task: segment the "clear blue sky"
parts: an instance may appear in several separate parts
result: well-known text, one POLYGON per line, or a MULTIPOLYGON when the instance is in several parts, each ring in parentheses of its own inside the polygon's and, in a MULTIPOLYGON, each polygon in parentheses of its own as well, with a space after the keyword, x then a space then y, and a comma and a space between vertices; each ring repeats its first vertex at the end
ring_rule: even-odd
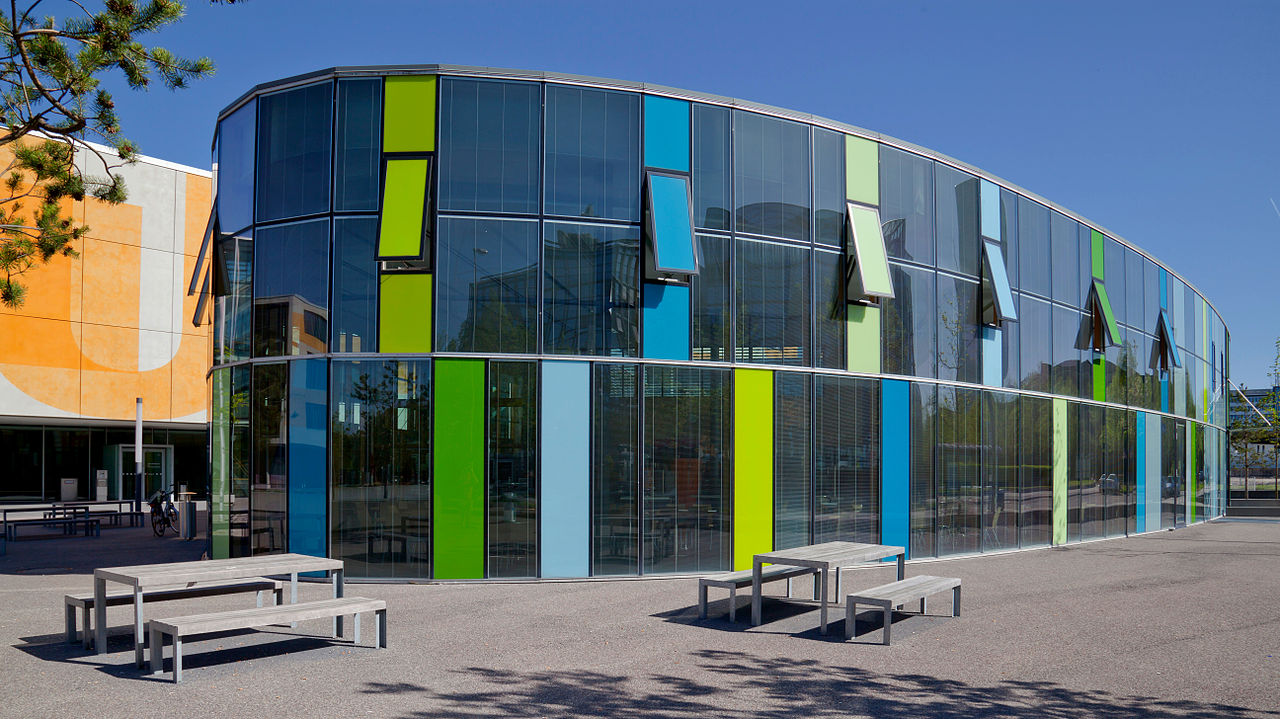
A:
POLYGON ((1280 2, 1013 2, 800 1, 470 2, 251 0, 244 6, 211 6, 191 0, 188 19, 159 35, 158 42, 181 54, 211 56, 218 68, 216 76, 178 94, 116 95, 125 128, 146 154, 206 168, 216 112, 256 83, 337 65, 401 63, 445 63, 556 71, 655 83, 752 100, 828 117, 908 140, 983 168, 1097 222, 1169 263, 1216 304, 1232 334, 1232 376, 1239 385, 1264 386, 1280 328, 1280 211, 1280 108, 1280 2))

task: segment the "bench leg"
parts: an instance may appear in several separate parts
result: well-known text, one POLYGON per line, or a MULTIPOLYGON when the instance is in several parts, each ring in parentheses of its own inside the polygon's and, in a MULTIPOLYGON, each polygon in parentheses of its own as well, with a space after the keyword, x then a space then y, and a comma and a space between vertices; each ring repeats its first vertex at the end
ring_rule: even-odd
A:
POLYGON ((82 648, 86 651, 90 649, 92 642, 91 617, 92 611, 87 607, 83 607, 82 632, 82 648))
POLYGON ((707 617, 708 586, 699 581, 698 596, 699 619, 704 621, 707 617))
POLYGON ((835 595, 838 599, 841 595, 842 573, 842 567, 836 567, 835 572, 835 595))
POLYGON ((255 592, 255 607, 259 608, 263 607, 264 603, 264 592, 260 590, 260 591, 255 592))
MULTIPOLYGON (((336 569, 331 571, 332 594, 333 598, 342 598, 345 594, 345 573, 344 569, 336 569)), ((333 618, 332 635, 333 638, 337 638, 343 635, 343 617, 340 615, 333 618)))
POLYGON ((74 643, 76 639, 76 624, 75 607, 71 604, 64 604, 64 618, 65 636, 67 643, 74 643))
POLYGON ((821 588, 820 617, 820 632, 823 636, 827 634, 827 610, 828 584, 829 576, 827 568, 821 571, 821 588))
POLYGON ((173 681, 175 684, 180 682, 182 678, 182 641, 181 637, 176 635, 173 638, 173 681))
POLYGON ((149 645, 148 649, 149 653, 151 674, 155 675, 163 672, 163 649, 164 643, 163 636, 158 628, 152 627, 150 630, 149 645))
POLYGON ((96 654, 102 654, 106 652, 106 589, 105 584, 106 580, 95 576, 94 583, 95 587, 94 622, 94 646, 96 654))
POLYGON ((375 645, 380 648, 387 648, 387 613, 385 609, 377 610, 375 625, 375 645))
POLYGON ((359 645, 360 641, 361 619, 360 613, 353 613, 353 645, 359 645))
POLYGON ((885 606, 883 610, 884 633, 883 634, 883 644, 888 645, 890 644, 890 636, 893 610, 891 606, 885 606))
POLYGON ((956 586, 953 590, 953 617, 959 617, 961 609, 961 586, 956 586))
POLYGON ((274 604, 278 606, 283 604, 283 588, 281 587, 273 590, 274 604))
MULTIPOLYGON (((135 622, 134 632, 135 650, 135 663, 136 667, 140 668, 144 666, 144 658, 143 645, 145 638, 143 593, 140 587, 134 587, 135 622)), ((175 636, 175 646, 177 640, 175 636)))
POLYGON ((920 604, 920 614, 923 615, 927 614, 927 597, 921 597, 920 604))
POLYGON ((856 602, 848 601, 846 608, 845 633, 845 639, 848 640, 852 638, 854 634, 856 621, 856 602))
POLYGON ((786 594, 787 598, 792 598, 792 578, 788 577, 786 580, 786 594))
POLYGON ((728 614, 730 622, 736 622, 736 612, 737 608, 736 597, 736 587, 729 587, 729 610, 728 614))

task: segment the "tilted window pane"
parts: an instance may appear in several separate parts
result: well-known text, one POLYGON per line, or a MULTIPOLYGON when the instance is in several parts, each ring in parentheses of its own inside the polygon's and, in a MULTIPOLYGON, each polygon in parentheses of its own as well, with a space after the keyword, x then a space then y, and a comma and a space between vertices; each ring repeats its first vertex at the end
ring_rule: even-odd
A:
POLYGON ((979 284, 940 273, 938 277, 938 377, 942 379, 978 383, 982 381, 982 367, 981 334, 979 322, 979 284))
POLYGON ((639 221, 640 141, 640 103, 638 95, 548 84, 546 89, 545 172, 545 213, 553 215, 595 217, 627 221, 639 221))
POLYGON ((234 232, 250 226, 253 222, 256 123, 257 117, 257 99, 248 102, 218 124, 217 157, 217 193, 218 223, 225 232, 234 232))
POLYGON ((810 455, 810 397, 811 375, 787 372, 779 372, 774 374, 774 410, 773 425, 774 549, 784 549, 811 544, 811 503, 812 487, 810 477, 811 464, 810 455))
POLYGON ((706 572, 728 569, 731 542, 730 459, 730 371, 686 367, 648 366, 644 368, 643 484, 644 520, 644 573, 706 572))
POLYGON ((533 214, 538 212, 541 127, 541 93, 538 84, 447 78, 442 80, 439 203, 441 209, 450 210, 533 214))
POLYGON ((251 550, 253 554, 277 553, 287 551, 288 516, 287 507, 288 476, 287 427, 289 414, 288 399, 288 363, 258 363, 252 366, 253 388, 252 417, 253 446, 252 463, 253 469, 250 499, 250 526, 251 550))
POLYGON ((815 242, 831 246, 840 246, 843 242, 845 226, 844 218, 846 195, 845 170, 845 138, 843 134, 815 127, 813 131, 814 203, 815 242))
POLYGON ((884 237, 878 211, 873 208, 850 202, 846 204, 849 229, 849 255, 847 260, 850 264, 848 294, 849 298, 855 300, 867 298, 890 298, 894 296, 893 285, 888 267, 884 237))
POLYGON ((538 575, 538 365, 533 362, 495 362, 489 368, 488 445, 488 478, 487 577, 532 577, 538 575))
POLYGON ((693 111, 693 156, 692 179, 694 198, 694 225, 700 228, 724 230, 731 230, 730 213, 730 111, 726 108, 695 104, 693 111))
POLYGON ((640 559, 640 515, 637 467, 639 432, 638 366, 629 364, 599 363, 593 366, 592 441, 592 575, 638 574, 640 559))
POLYGON ((517 220, 484 220, 465 218, 440 218, 435 281, 437 289, 436 341, 433 346, 439 351, 533 353, 536 349, 538 266, 540 240, 537 222, 517 220))
POLYGON ((811 361, 808 354, 810 330, 810 250, 803 248, 740 240, 737 244, 735 291, 737 303, 737 326, 736 357, 739 362, 809 366, 811 361))
MULTIPOLYGON (((1107 346, 1120 344, 1120 333, 1105 284, 1101 281, 1095 280, 1090 291, 1092 297, 1096 303, 1095 312, 1100 315, 1097 319, 1101 319, 1101 328, 1105 335, 1104 340, 1107 346)), ((1102 349, 1096 345, 1094 349, 1102 349)))
POLYGON ((409 159, 389 159, 385 166, 385 177, 379 230, 378 253, 379 258, 418 258, 423 256, 426 221, 427 190, 430 173, 430 160, 426 158, 409 159))
POLYGON ((846 369, 847 304, 844 289, 844 261, 842 255, 832 252, 814 252, 814 308, 816 332, 814 342, 815 365, 823 368, 846 369))
POLYGON ((338 81, 334 191, 334 211, 374 210, 378 208, 381 162, 381 137, 382 81, 376 78, 366 79, 344 79, 338 81))
POLYGON ((879 380, 827 375, 817 375, 815 401, 817 421, 815 425, 815 496, 813 538, 814 543, 830 541, 852 541, 874 543, 880 542, 880 456, 879 380))
POLYGON ((1017 321, 1017 314, 1001 250, 996 243, 984 242, 983 256, 984 262, 983 289, 983 320, 988 323, 995 323, 1017 321))
POLYGON ((544 351, 549 354, 597 355, 605 356, 636 356, 638 352, 639 262, 639 241, 636 228, 549 222, 545 224, 544 309, 544 351))
POLYGON ((882 144, 880 148, 880 214, 888 256, 928 265, 934 264, 934 196, 933 163, 925 158, 888 147, 882 144))
POLYGON ((257 155, 257 222, 288 218, 329 211, 330 207, 333 95, 333 86, 330 81, 261 97, 257 155))
POLYGON ((334 224, 332 315, 330 349, 334 352, 372 352, 377 346, 376 327, 378 312, 377 264, 375 258, 375 242, 378 220, 372 217, 336 218, 334 224))
POLYGON ((734 174, 736 231, 807 241, 810 239, 810 151, 808 126, 744 111, 734 111, 734 174))
POLYGON ((1019 261, 1019 288, 1025 292, 1031 292, 1046 298, 1052 297, 1052 270, 1050 244, 1050 211, 1042 205, 1024 197, 1019 197, 1018 209, 1019 261))
POLYGON ((669 273, 695 274, 699 271, 690 214, 689 185, 686 178, 649 172, 647 176, 648 201, 646 230, 649 243, 645 251, 653 257, 651 261, 647 258, 646 276, 669 273))
POLYGON ((731 325, 732 285, 730 257, 731 240, 725 237, 710 235, 699 235, 697 239, 703 264, 699 274, 693 277, 691 282, 692 308, 692 360, 729 362, 732 344, 731 325))
POLYGON ((323 219, 259 229, 254 244, 254 357, 326 353, 328 345, 328 296, 329 220, 323 219))
POLYGON ((978 276, 980 270, 979 241, 980 209, 979 182, 977 178, 940 163, 935 163, 936 238, 938 267, 974 277, 978 276))
POLYGON ((898 265, 890 265, 896 297, 883 303, 883 369, 885 373, 929 377, 937 377, 937 330, 936 273, 930 270, 898 265))

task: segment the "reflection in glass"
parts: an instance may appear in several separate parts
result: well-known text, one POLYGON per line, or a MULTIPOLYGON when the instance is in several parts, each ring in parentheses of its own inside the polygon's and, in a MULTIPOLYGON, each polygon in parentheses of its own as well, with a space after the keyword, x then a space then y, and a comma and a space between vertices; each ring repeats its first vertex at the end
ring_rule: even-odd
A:
POLYGON ((544 226, 544 351, 548 354, 619 356, 636 356, 638 352, 639 242, 637 228, 548 222, 544 226))
POLYGON ((938 437, 938 402, 936 385, 913 383, 911 387, 910 426, 910 477, 909 481, 910 503, 910 557, 917 558, 937 556, 938 552, 936 530, 938 505, 934 482, 935 475, 934 454, 938 437))
POLYGON ((745 111, 734 111, 734 176, 736 231, 806 241, 810 239, 810 155, 808 126, 745 111))
POLYGON ((438 303, 435 347, 441 351, 531 353, 536 350, 539 233, 537 222, 517 220, 489 220, 443 217, 438 220, 439 231, 436 282, 438 303))
POLYGON ((550 215, 596 217, 635 222, 640 219, 639 200, 640 158, 640 104, 638 95, 559 85, 548 85, 546 89, 545 170, 545 213, 550 215))
POLYGON ((982 382, 981 332, 979 322, 979 284, 940 273, 937 280, 938 344, 937 376, 942 379, 978 383, 982 382))
POLYGON ((730 361, 731 341, 731 297, 730 252, 732 239, 713 235, 698 235, 697 240, 703 264, 698 275, 691 279, 692 331, 692 359, 696 361, 713 361, 726 362, 730 361))
POLYGON ((933 163, 924 158, 880 144, 880 213, 888 255, 893 258, 908 260, 927 265, 934 265, 934 196, 933 163))
POLYGON ((937 407, 938 429, 935 470, 937 498, 937 544, 939 556, 979 552, 981 547, 981 481, 980 468, 981 440, 978 420, 980 391, 941 385, 937 391, 937 407))
POLYGON ((1018 395, 1010 393, 984 392, 982 396, 981 421, 981 551, 995 551, 1018 548, 1018 520, 1020 512, 1019 473, 1019 434, 1018 395))
POLYGON ((302 355, 326 352, 328 336, 328 281, 329 221, 325 219, 259 229, 254 245, 254 356, 302 355))
POLYGON ((896 297, 882 301, 883 341, 882 356, 884 373, 927 377, 934 377, 937 373, 937 329, 936 276, 933 271, 895 264, 889 264, 896 297))
POLYGON ((638 369, 636 365, 611 363, 593 364, 592 447, 592 571, 593 576, 637 574, 640 569, 640 509, 637 496, 637 469, 639 426, 638 369))
POLYGON ((1161 528, 1168 529, 1185 524, 1185 457, 1186 427, 1184 421, 1165 417, 1158 419, 1161 423, 1162 459, 1161 468, 1161 497, 1162 501, 1161 528))
POLYGON ((980 271, 979 208, 979 182, 977 178, 940 163, 935 163, 936 231, 937 261, 938 267, 974 277, 978 276, 980 271))
POLYGON ((1082 302, 1079 261, 1080 252, 1078 222, 1058 212, 1051 212, 1050 230, 1052 254, 1052 296, 1054 300, 1079 308, 1082 302))
POLYGON ((446 78, 441 81, 440 140, 440 209, 446 210, 522 213, 538 213, 541 92, 537 83, 446 78))
POLYGON ((1080 349, 1079 344, 1084 315, 1070 309, 1055 305, 1052 309, 1052 327, 1053 335, 1052 354, 1053 362, 1051 388, 1052 393, 1073 397, 1087 396, 1082 393, 1082 376, 1091 378, 1091 366, 1089 362, 1089 351, 1080 349))
POLYGON ((1052 399, 1023 396, 1019 399, 1020 429, 1018 443, 1018 470, 1021 496, 1019 526, 1020 543, 1023 548, 1049 545, 1052 538, 1053 512, 1053 436, 1052 399))
POLYGON ((693 107, 693 156, 692 173, 694 220, 695 227, 717 230, 731 230, 730 214, 730 112, 727 108, 696 104, 693 107))
POLYGON ((774 458, 774 549, 786 549, 810 544, 812 487, 810 475, 811 468, 810 453, 810 393, 812 375, 778 371, 774 376, 773 454, 774 458))
POLYGON ((1020 196, 1008 190, 1002 188, 1000 192, 1001 232, 1002 236, 1000 244, 1004 252, 1004 258, 1009 277, 1010 286, 1016 290, 1019 286, 1020 255, 1019 248, 1019 224, 1018 211, 1020 196))
POLYGON ((337 80, 337 106, 334 190, 334 211, 370 211, 378 209, 379 201, 381 163, 382 105, 382 80, 378 78, 350 78, 337 80))
POLYGON ((376 217, 357 217, 353 218, 334 218, 333 257, 332 320, 330 348, 334 352, 375 352, 378 304, 377 265, 375 258, 378 221, 376 217))
POLYGON ((253 364, 252 424, 253 434, 252 457, 253 469, 251 491, 250 551, 253 555, 287 551, 287 488, 288 454, 287 450, 288 390, 288 364, 282 363, 253 364))
POLYGON ((214 275, 214 292, 217 297, 214 307, 214 363, 218 364, 250 358, 252 351, 252 336, 251 327, 253 300, 252 289, 254 248, 250 231, 246 231, 243 236, 222 235, 214 245, 214 257, 211 271, 214 275))
POLYGON ((736 358, 740 362, 792 365, 809 365, 808 353, 810 330, 810 251, 804 248, 742 240, 737 241, 737 256, 735 289, 737 309, 736 358))
POLYGON ((815 496, 813 542, 848 541, 875 543, 880 542, 880 461, 879 380, 830 375, 816 375, 815 413, 815 496))
POLYGON ((333 114, 333 83, 324 82, 260 97, 260 106, 257 150, 256 221, 261 222, 330 211, 331 129, 333 114))
POLYGON ((216 196, 219 226, 229 233, 249 227, 253 222, 255 139, 257 112, 257 99, 252 99, 221 121, 218 125, 217 152, 217 189, 216 196))
POLYGON ((844 259, 840 254, 818 251, 814 255, 814 311, 816 328, 814 345, 815 365, 821 368, 846 369, 845 355, 847 347, 846 337, 847 325, 846 316, 847 306, 845 295, 844 259))
POLYGON ((840 247, 844 242, 846 189, 845 180, 845 139, 843 134, 815 127, 813 131, 814 193, 814 210, 815 242, 826 245, 840 247))
POLYGON ((488 437, 488 474, 487 577, 532 577, 538 575, 538 524, 537 503, 538 493, 537 362, 498 362, 490 362, 489 374, 488 437))
POLYGON ((729 463, 730 437, 730 375, 728 371, 687 367, 651 366, 644 368, 644 459, 642 485, 644 504, 644 572, 704 572, 728 569, 731 538, 729 463))
POLYGON ((1024 197, 1019 197, 1018 207, 1019 265, 1019 287, 1025 292, 1030 292, 1046 298, 1052 298, 1052 268, 1050 246, 1050 211, 1042 205, 1024 197))
POLYGON ((430 472, 431 463, 430 388, 431 369, 429 361, 388 360, 384 361, 333 361, 329 406, 331 461, 331 556, 344 560, 348 577, 423 578, 431 577, 430 472))
POLYGON ((250 432, 251 387, 252 367, 247 364, 231 368, 231 390, 230 405, 231 425, 230 448, 230 465, 229 556, 233 558, 249 556, 253 553, 250 544, 251 533, 250 512, 252 476, 252 440, 250 432))

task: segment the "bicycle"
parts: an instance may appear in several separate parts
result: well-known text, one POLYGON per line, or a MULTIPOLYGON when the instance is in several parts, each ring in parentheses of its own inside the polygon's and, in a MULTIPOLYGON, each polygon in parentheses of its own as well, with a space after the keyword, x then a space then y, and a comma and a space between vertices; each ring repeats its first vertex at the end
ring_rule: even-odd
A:
POLYGON ((164 535, 166 528, 171 528, 176 535, 180 532, 178 524, 178 512, 169 495, 161 491, 157 491, 149 500, 151 511, 151 524, 154 534, 160 538, 164 535), (163 502, 160 501, 163 496, 163 502))

